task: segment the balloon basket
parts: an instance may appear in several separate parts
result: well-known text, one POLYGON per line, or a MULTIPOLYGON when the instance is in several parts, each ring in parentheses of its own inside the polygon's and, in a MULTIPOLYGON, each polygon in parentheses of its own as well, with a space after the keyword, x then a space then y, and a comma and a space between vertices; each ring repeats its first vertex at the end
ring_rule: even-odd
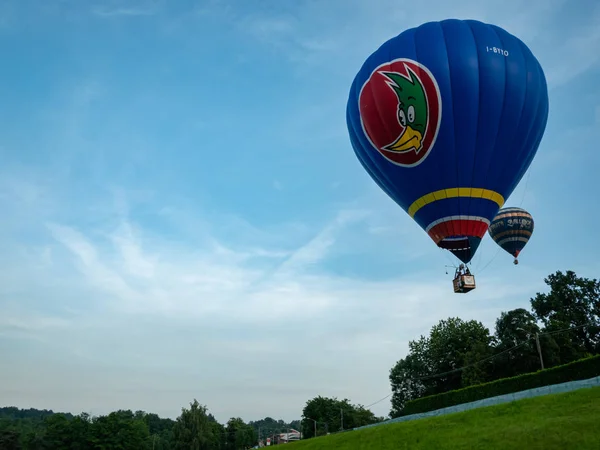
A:
POLYGON ((457 293, 467 293, 476 288, 475 277, 471 274, 460 274, 454 278, 453 282, 454 292, 457 293))

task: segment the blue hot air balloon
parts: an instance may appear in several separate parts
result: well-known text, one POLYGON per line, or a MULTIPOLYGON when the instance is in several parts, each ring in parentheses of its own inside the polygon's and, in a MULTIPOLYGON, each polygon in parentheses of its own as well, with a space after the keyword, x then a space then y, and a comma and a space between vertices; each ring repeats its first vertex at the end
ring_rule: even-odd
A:
POLYGON ((534 228, 534 220, 530 213, 521 208, 512 207, 508 208, 501 208, 492 221, 488 231, 492 239, 503 249, 514 257, 514 264, 518 264, 518 256, 528 242, 532 235, 534 228))
POLYGON ((521 40, 499 27, 472 20, 450 20, 431 22, 405 31, 389 40, 367 58, 352 83, 347 106, 347 125, 352 146, 359 161, 377 184, 424 229, 438 246, 453 253, 465 264, 472 259, 493 218, 513 191, 533 160, 545 130, 548 116, 548 95, 545 75, 537 59, 521 40))

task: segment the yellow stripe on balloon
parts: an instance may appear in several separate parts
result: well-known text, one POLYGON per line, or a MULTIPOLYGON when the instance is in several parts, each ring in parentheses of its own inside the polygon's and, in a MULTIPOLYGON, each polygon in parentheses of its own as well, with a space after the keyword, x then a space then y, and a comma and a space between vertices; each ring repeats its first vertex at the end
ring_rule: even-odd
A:
POLYGON ((429 193, 415 200, 410 206, 408 210, 409 215, 414 218, 415 214, 424 206, 439 200, 462 197, 463 198, 482 198, 490 200, 498 204, 500 208, 504 205, 505 200, 501 194, 491 190, 479 188, 449 188, 447 189, 443 189, 429 193))

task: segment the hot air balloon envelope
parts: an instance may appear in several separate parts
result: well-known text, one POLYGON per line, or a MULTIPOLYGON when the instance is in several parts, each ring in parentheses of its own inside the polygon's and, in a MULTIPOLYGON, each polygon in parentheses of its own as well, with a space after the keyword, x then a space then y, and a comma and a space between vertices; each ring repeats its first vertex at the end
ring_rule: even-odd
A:
POLYGON ((530 213, 523 209, 514 207, 500 209, 494 218, 488 230, 491 237, 499 246, 515 258, 515 264, 518 263, 517 258, 531 237, 534 229, 534 220, 530 213))
POLYGON ((367 59, 353 81, 348 101, 346 118, 352 147, 361 164, 377 184, 425 230, 437 245, 452 252, 465 263, 471 260, 496 213, 513 191, 534 158, 544 132, 548 115, 548 95, 545 77, 540 64, 523 42, 499 27, 475 21, 453 19, 428 23, 405 31, 386 42, 367 59))

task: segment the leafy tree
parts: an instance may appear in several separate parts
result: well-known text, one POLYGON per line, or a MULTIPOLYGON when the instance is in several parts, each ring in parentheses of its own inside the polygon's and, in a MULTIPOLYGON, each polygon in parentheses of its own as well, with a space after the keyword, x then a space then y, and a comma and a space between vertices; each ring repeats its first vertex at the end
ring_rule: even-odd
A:
POLYGON ((173 436, 173 427, 176 422, 171 419, 160 418, 157 414, 151 413, 146 413, 138 411, 135 416, 141 416, 148 427, 149 435, 149 447, 155 450, 169 450, 172 448, 173 436))
MULTIPOLYGON (((423 396, 426 391, 426 385, 420 380, 419 376, 422 372, 422 365, 419 364, 417 355, 410 353, 403 359, 399 360, 396 364, 390 371, 390 380, 392 388, 392 409, 390 413, 391 417, 397 417, 404 407, 406 402, 423 396)), ((409 343, 410 346, 413 342, 409 343)))
POLYGON ((240 418, 231 418, 228 422, 225 428, 225 431, 227 439, 227 448, 233 450, 244 449, 253 446, 258 442, 257 435, 253 427, 247 424, 240 418))
POLYGON ((464 368, 461 375, 461 385, 464 387, 480 384, 490 380, 492 370, 492 363, 490 358, 493 354, 493 349, 489 342, 483 341, 476 341, 468 351, 464 354, 464 368))
POLYGON ((506 312, 502 312, 500 318, 496 319, 495 336, 497 340, 497 348, 510 348, 521 344, 529 339, 535 334, 540 332, 535 316, 531 313, 523 308, 519 308, 506 312))
POLYGON ((173 429, 174 448, 178 450, 211 450, 220 448, 223 441, 221 437, 225 435, 221 425, 219 428, 215 420, 208 417, 206 406, 200 405, 195 398, 189 409, 183 408, 180 416, 178 417, 173 429))
POLYGON ((336 400, 319 396, 308 401, 303 410, 302 419, 302 433, 305 438, 309 438, 324 434, 328 429, 328 420, 331 416, 331 412, 336 406, 336 400))
POLYGON ((491 340, 488 329, 480 322, 474 320, 466 321, 459 318, 450 318, 441 321, 431 329, 428 346, 428 355, 433 372, 434 385, 430 388, 428 393, 438 393, 461 388, 465 386, 462 380, 463 372, 456 370, 465 366, 470 362, 467 358, 470 352, 478 352, 485 355, 488 351, 483 349, 490 346, 491 340))
POLYGON ((541 332, 534 315, 521 307, 507 312, 502 312, 500 317, 496 321, 495 329, 496 351, 499 355, 496 360, 495 371, 495 378, 500 378, 509 377, 538 370, 540 367, 539 357, 535 341, 535 335, 541 332))
POLYGON ((302 433, 305 438, 315 437, 315 420, 317 436, 341 430, 343 425, 343 429, 353 428, 378 422, 378 420, 371 411, 366 409, 361 405, 351 405, 348 399, 340 400, 333 398, 318 396, 308 401, 303 410, 302 433))
POLYGON ((20 435, 18 431, 14 429, 5 429, 0 431, 0 448, 7 450, 21 450, 22 448, 20 442, 20 435))
POLYGON ((82 449, 89 448, 92 444, 85 435, 85 440, 82 441, 75 436, 71 424, 71 420, 63 414, 58 414, 47 417, 45 420, 46 430, 46 437, 45 439, 46 445, 50 448, 58 450, 82 449))
MULTIPOLYGON (((97 417, 93 419, 93 426, 89 431, 82 427, 79 428, 83 436, 86 431, 93 445, 100 448, 127 450, 143 449, 147 447, 149 440, 149 435, 148 428, 143 418, 137 417, 129 410, 120 410, 104 416, 97 417)), ((75 433, 76 421, 72 425, 74 435, 75 433)))
MULTIPOLYGON (((4 435, 5 442, 0 445, 0 449, 13 444, 8 444, 8 434, 12 436, 16 434, 18 437, 18 448, 34 450, 40 450, 48 448, 45 442, 45 433, 46 429, 44 421, 46 418, 55 414, 52 410, 22 409, 12 406, 10 407, 0 407, 0 435, 4 435), (10 430, 10 433, 3 434, 5 430, 10 430)), ((68 419, 73 419, 72 415, 68 413, 63 415, 68 419)))
MULTIPOLYGON (((350 429, 354 428, 379 422, 381 419, 375 416, 373 412, 361 405, 351 405, 347 399, 340 402, 340 408, 343 413, 340 418, 340 430, 343 424, 343 429, 350 429)), ((335 424, 335 420, 333 420, 334 426, 335 424)))
POLYGON ((256 431, 257 440, 263 440, 267 437, 276 435, 287 432, 290 429, 301 431, 302 425, 300 420, 293 421, 288 423, 282 420, 276 420, 270 417, 265 418, 257 421, 251 421, 247 424, 252 427, 256 431))
MULTIPOLYGON (((46 442, 45 433, 45 429, 39 425, 34 428, 30 429, 23 433, 21 433, 21 441, 23 449, 34 450, 44 450, 49 449, 46 442)), ((1 444, 0 448, 2 448, 1 444)))
POLYGON ((543 323, 545 332, 555 332, 568 328, 577 328, 567 333, 557 333, 553 336, 559 348, 561 365, 591 354, 597 354, 600 350, 600 284, 598 280, 578 277, 573 271, 562 272, 558 271, 543 279, 550 288, 550 293, 537 293, 535 297, 530 300, 534 316, 543 323))
POLYGON ((417 340, 409 342, 409 354, 403 359, 399 360, 390 371, 390 381, 392 389, 392 407, 390 413, 391 417, 397 417, 407 401, 417 398, 480 383, 488 380, 491 364, 475 364, 492 354, 492 339, 487 328, 481 323, 475 320, 465 321, 459 318, 450 318, 441 321, 431 329, 428 337, 422 336, 417 340), (463 370, 459 370, 466 366, 470 366, 463 370))

